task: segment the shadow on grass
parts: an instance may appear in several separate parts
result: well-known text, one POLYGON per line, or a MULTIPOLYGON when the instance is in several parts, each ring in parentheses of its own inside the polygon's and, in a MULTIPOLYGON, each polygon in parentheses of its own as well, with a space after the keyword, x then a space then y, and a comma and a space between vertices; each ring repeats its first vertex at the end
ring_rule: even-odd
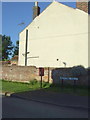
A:
POLYGON ((62 85, 64 86, 57 84, 52 84, 45 82, 42 83, 42 90, 40 87, 40 82, 35 81, 37 80, 30 81, 30 83, 23 83, 17 82, 19 83, 15 82, 5 81, 3 79, 2 84, 2 90, 5 92, 17 93, 29 91, 35 91, 33 90, 37 91, 35 90, 41 90, 53 92, 62 93, 70 94, 82 96, 87 96, 89 95, 90 97, 90 93, 88 92, 90 89, 90 87, 85 86, 81 86, 77 85, 75 86, 67 84, 69 85, 62 85))
POLYGON ((77 85, 75 86, 67 84, 69 85, 62 85, 64 86, 56 84, 52 84, 50 85, 48 86, 50 87, 46 87, 45 90, 48 91, 56 92, 61 93, 71 94, 75 95, 84 96, 90 96, 89 89, 90 91, 90 88, 86 86, 81 86, 77 85))

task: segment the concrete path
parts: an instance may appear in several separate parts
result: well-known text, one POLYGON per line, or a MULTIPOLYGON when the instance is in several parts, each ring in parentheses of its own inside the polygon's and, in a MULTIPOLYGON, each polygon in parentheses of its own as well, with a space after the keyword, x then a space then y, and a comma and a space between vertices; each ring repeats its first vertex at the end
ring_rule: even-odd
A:
POLYGON ((17 93, 12 94, 11 97, 16 97, 24 99, 31 100, 44 103, 49 104, 57 105, 58 106, 75 108, 84 109, 88 109, 88 96, 78 96, 67 94, 53 92, 49 92, 42 89, 42 90, 31 91, 27 92, 17 93))

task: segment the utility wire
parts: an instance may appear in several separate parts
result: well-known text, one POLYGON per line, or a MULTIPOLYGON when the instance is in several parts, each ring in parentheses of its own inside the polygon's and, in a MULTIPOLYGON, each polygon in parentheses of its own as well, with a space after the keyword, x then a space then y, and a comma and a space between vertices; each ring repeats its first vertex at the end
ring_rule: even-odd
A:
POLYGON ((50 38, 63 37, 69 36, 73 36, 84 35, 90 33, 90 32, 85 32, 87 33, 79 33, 73 34, 61 35, 50 36, 40 37, 34 38, 30 38, 30 40, 42 39, 49 38, 50 38))

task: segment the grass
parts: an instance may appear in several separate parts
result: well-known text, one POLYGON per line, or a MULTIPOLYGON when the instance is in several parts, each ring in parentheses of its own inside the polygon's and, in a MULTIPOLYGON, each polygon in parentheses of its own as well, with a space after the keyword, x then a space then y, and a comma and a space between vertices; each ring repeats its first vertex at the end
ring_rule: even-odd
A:
MULTIPOLYGON (((40 89, 40 82, 38 82, 35 80, 31 81, 30 83, 26 83, 14 82, 2 80, 2 92, 9 92, 13 93, 17 92, 30 91, 40 89)), ((48 86, 48 84, 43 82, 43 88, 47 88, 48 86)), ((1 84, 1 79, 0 82, 1 84)))
POLYGON ((63 86, 57 85, 51 85, 50 87, 46 89, 46 91, 50 91, 54 92, 65 93, 77 95, 84 96, 90 96, 90 93, 88 92, 90 88, 88 90, 88 87, 82 86, 76 86, 74 87, 70 85, 66 85, 62 87, 63 86))
MULTIPOLYGON (((35 80, 31 81, 30 83, 26 83, 14 82, 2 80, 2 92, 9 92, 13 93, 20 92, 29 91, 36 90, 40 89, 40 82, 38 82, 35 80)), ((74 90, 73 86, 69 85, 65 86, 62 88, 62 86, 58 85, 48 84, 50 83, 43 82, 42 87, 43 85, 43 89, 46 91, 49 91, 61 93, 65 93, 77 95, 84 96, 88 96, 89 95, 90 97, 90 92, 88 95, 88 91, 90 88, 88 89, 87 87, 83 86, 76 86, 74 90)), ((0 81, 0 86, 1 84, 1 79, 0 81)))

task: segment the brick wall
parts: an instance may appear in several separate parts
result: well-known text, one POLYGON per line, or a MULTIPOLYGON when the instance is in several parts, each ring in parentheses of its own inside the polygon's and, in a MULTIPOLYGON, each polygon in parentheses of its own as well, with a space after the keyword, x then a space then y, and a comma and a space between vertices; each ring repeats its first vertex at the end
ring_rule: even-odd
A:
POLYGON ((77 0, 76 5, 77 8, 84 11, 88 13, 88 2, 78 2, 81 0, 77 0))
MULTIPOLYGON (((28 82, 35 79, 39 81, 41 80, 41 77, 39 75, 39 68, 37 68, 33 66, 26 66, 28 67, 22 66, 3 66, 1 71, 0 72, 0 79, 8 80, 12 81, 23 82, 28 82)), ((56 68, 51 68, 47 69, 49 68, 44 68, 44 72, 43 81, 47 82, 49 81, 51 83, 56 83, 61 84, 61 82, 60 77, 64 76, 69 77, 73 77, 72 75, 71 68, 60 68, 54 69, 56 68)), ((79 79, 79 81, 77 81, 77 84, 82 85, 88 85, 88 76, 81 76, 79 79)), ((65 84, 73 84, 74 81, 69 80, 65 80, 64 83, 65 84)))
MULTIPOLYGON (((0 78, 1 79, 13 81, 24 82, 28 82, 35 79, 39 81, 40 81, 41 77, 40 79, 39 72, 39 68, 37 68, 33 66, 26 66, 28 67, 22 66, 3 66, 2 69, 2 71, 0 71, 1 73, 0 74, 2 74, 2 78, 0 78)), ((50 68, 50 73, 49 78, 48 77, 48 68, 45 68, 45 75, 43 77, 43 81, 44 81, 48 82, 48 79, 49 79, 49 83, 50 82, 52 82, 51 75, 51 70, 50 68)))

